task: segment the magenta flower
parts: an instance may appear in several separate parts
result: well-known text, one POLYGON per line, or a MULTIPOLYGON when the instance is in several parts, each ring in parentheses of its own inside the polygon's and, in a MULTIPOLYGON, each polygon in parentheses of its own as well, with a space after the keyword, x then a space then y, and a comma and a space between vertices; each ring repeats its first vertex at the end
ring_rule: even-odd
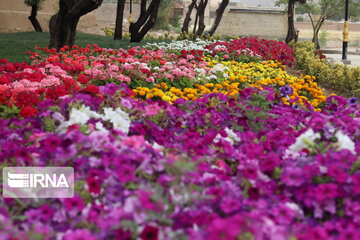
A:
POLYGON ((150 116, 157 115, 160 109, 161 109, 157 103, 156 103, 149 105, 145 106, 145 112, 144 116, 150 116))
POLYGON ((304 177, 304 173, 302 169, 298 167, 292 167, 288 166, 290 167, 285 167, 283 172, 281 176, 281 180, 285 185, 290 186, 298 186, 302 185, 305 181, 304 177))
POLYGON ((94 237, 88 229, 77 229, 75 230, 71 230, 65 233, 63 237, 63 240, 96 240, 95 235, 94 237))
POLYGON ((140 236, 141 240, 158 240, 159 229, 155 227, 148 225, 147 224, 141 233, 140 236))
POLYGON ((82 211, 85 206, 85 204, 81 197, 79 195, 75 194, 76 195, 72 198, 68 198, 63 200, 63 204, 65 208, 66 211, 70 212, 74 212, 76 213, 82 211))
POLYGON ((236 222, 231 219, 224 219, 218 218, 211 222, 211 223, 207 228, 208 236, 207 234, 207 239, 212 240, 236 240, 238 236, 240 233, 240 227, 239 227, 237 222, 236 222))

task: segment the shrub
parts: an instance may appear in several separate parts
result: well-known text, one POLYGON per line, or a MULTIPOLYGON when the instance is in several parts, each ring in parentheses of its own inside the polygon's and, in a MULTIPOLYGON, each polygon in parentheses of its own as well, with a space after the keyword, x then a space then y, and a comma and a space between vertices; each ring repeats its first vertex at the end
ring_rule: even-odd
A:
POLYGON ((318 81, 325 87, 342 92, 346 95, 360 96, 360 91, 359 87, 360 83, 360 67, 354 67, 352 68, 346 65, 330 63, 327 60, 316 53, 314 44, 312 42, 304 41, 292 45, 294 49, 297 65, 300 69, 304 70, 306 74, 312 75, 317 77, 318 81))

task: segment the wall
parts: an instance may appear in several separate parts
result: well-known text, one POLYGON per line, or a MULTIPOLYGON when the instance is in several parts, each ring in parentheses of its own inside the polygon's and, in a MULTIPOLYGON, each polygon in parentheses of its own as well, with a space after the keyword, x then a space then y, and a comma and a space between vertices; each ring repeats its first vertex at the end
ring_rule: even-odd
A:
MULTIPOLYGON (((34 31, 33 27, 28 19, 32 8, 26 6, 23 0, 0 0, 0 32, 13 32, 34 31)), ((37 19, 40 23, 44 31, 48 31, 48 23, 52 15, 57 12, 58 8, 58 0, 46 0, 43 4, 42 9, 38 13, 37 19)), ((81 18, 79 24, 79 28, 83 28, 96 25, 95 13, 90 13, 81 18)))
MULTIPOLYGON (((343 26, 345 25, 341 22, 325 22, 321 29, 322 30, 328 30, 328 31, 332 30, 339 31, 343 31, 343 26)), ((295 25, 296 28, 300 30, 303 29, 312 29, 312 26, 310 22, 296 22, 295 25)), ((354 23, 350 22, 349 25, 349 30, 352 31, 360 31, 360 23, 354 23)))
POLYGON ((216 33, 223 35, 230 35, 253 36, 269 37, 278 38, 285 38, 287 33, 287 17, 282 10, 263 9, 259 9, 231 8, 225 13, 216 33))
MULTIPOLYGON (((107 2, 103 2, 101 6, 97 9, 96 8, 95 13, 96 21, 99 26, 106 27, 110 27, 114 28, 116 19, 117 3, 107 2)), ((128 27, 129 25, 128 20, 130 9, 130 5, 127 1, 125 4, 124 12, 123 25, 123 30, 128 31, 128 27)), ((140 3, 135 1, 133 1, 132 8, 132 17, 133 21, 136 21, 139 15, 140 11, 140 3)))

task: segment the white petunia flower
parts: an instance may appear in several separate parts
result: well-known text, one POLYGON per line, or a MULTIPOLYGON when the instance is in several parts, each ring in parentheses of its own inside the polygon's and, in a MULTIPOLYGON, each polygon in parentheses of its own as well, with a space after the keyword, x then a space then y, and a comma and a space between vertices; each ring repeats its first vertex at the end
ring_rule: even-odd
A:
POLYGON ((316 135, 312 129, 309 129, 304 133, 297 137, 296 142, 289 147, 289 151, 292 152, 298 152, 305 148, 306 148, 308 143, 313 143, 315 140, 320 138, 321 137, 319 133, 316 133, 316 135))
POLYGON ((103 124, 101 122, 97 122, 95 125, 96 129, 101 132, 108 132, 108 130, 104 128, 103 124))
POLYGON ((227 127, 225 129, 225 133, 226 132, 228 136, 225 138, 224 138, 219 134, 216 135, 213 141, 216 143, 220 141, 222 139, 229 142, 233 145, 236 142, 238 142, 242 140, 237 136, 235 132, 227 127))
POLYGON ((340 150, 343 149, 347 149, 351 151, 354 155, 356 153, 355 150, 355 145, 353 141, 348 137, 350 136, 345 135, 342 131, 338 131, 335 135, 338 141, 338 146, 340 150))
POLYGON ((73 123, 73 124, 77 123, 84 124, 91 118, 90 110, 89 107, 85 107, 81 109, 77 109, 73 108, 70 113, 70 116, 69 123, 73 123))
MULTIPOLYGON (((110 121, 113 125, 114 128, 122 130, 124 133, 128 133, 130 126, 131 122, 129 117, 127 113, 118 108, 114 110, 113 108, 104 108, 104 115, 98 113, 90 110, 90 108, 86 106, 79 109, 73 108, 70 113, 70 119, 61 123, 59 127, 57 128, 57 132, 61 133, 65 133, 68 127, 74 124, 85 124, 92 118, 97 119, 101 119, 105 121, 110 121)), ((101 122, 97 122, 95 126, 97 131, 104 132, 108 132, 104 127, 101 122)))
POLYGON ((103 120, 109 120, 114 126, 114 128, 117 128, 121 130, 125 133, 128 133, 130 126, 131 122, 127 113, 118 108, 115 110, 111 108, 104 108, 104 112, 105 116, 104 115, 103 120))

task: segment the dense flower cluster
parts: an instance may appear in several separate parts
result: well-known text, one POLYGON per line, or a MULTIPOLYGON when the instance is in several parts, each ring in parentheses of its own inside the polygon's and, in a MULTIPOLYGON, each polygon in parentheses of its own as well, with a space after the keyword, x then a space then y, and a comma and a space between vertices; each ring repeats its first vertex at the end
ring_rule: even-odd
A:
POLYGON ((134 90, 136 96, 148 99, 148 98, 161 97, 164 101, 173 102, 178 98, 182 98, 186 100, 194 100, 209 93, 216 93, 218 92, 234 96, 238 91, 247 87, 256 87, 261 88, 264 86, 270 86, 276 89, 278 94, 282 96, 282 100, 287 104, 292 105, 303 105, 305 100, 318 109, 315 110, 320 111, 319 107, 323 105, 326 99, 325 95, 315 81, 315 78, 308 75, 297 77, 289 75, 286 71, 286 66, 278 62, 270 61, 264 61, 260 63, 253 62, 249 63, 245 63, 233 61, 221 61, 213 60, 207 63, 213 74, 208 77, 208 83, 202 84, 197 84, 193 87, 183 89, 169 86, 165 83, 158 84, 155 88, 139 87, 134 90), (284 91, 285 88, 289 88, 289 91, 284 91))
POLYGON ((279 101, 271 88, 248 88, 232 98, 220 93, 212 93, 192 102, 179 99, 172 104, 161 101, 146 100, 142 101, 128 97, 131 92, 125 85, 119 89, 114 83, 99 87, 99 94, 105 96, 101 102, 98 97, 87 94, 77 94, 54 101, 49 99, 39 104, 39 116, 22 119, 0 120, 0 156, 3 166, 49 166, 74 166, 76 177, 76 196, 70 199, 47 199, 39 201, 28 199, 0 199, 1 235, 3 239, 26 239, 36 235, 40 239, 217 239, 350 239, 360 238, 358 205, 360 176, 358 157, 360 152, 360 106, 337 96, 329 97, 321 113, 313 111, 310 104, 307 109, 296 109, 279 101))
POLYGON ((287 65, 294 65, 295 63, 294 53, 293 49, 286 44, 282 42, 271 40, 253 38, 245 38, 235 39, 231 41, 227 42, 216 42, 206 47, 210 50, 212 50, 214 55, 216 54, 216 50, 217 48, 220 52, 224 52, 229 54, 240 55, 245 51, 249 51, 255 54, 261 56, 265 60, 275 60, 287 65))
MULTIPOLYGON (((149 45, 152 50, 137 47, 127 50, 122 49, 118 50, 100 48, 95 45, 84 48, 65 48, 58 52, 51 49, 40 49, 47 54, 32 53, 33 64, 0 62, 0 106, 6 106, 12 108, 10 115, 17 114, 24 117, 36 115, 38 104, 45 99, 51 99, 55 100, 63 96, 80 92, 99 96, 99 86, 112 82, 119 84, 123 82, 135 90, 135 95, 146 98, 159 97, 166 101, 172 102, 179 98, 194 100, 202 96, 206 93, 217 92, 233 95, 239 90, 249 86, 273 86, 279 91, 285 84, 293 88, 293 94, 284 95, 282 99, 290 104, 303 104, 303 100, 307 100, 315 107, 321 106, 325 98, 313 78, 294 77, 285 72, 286 66, 273 60, 263 61, 272 58, 286 63, 283 58, 275 57, 282 48, 282 44, 271 41, 248 38, 234 40, 228 43, 227 48, 219 44, 200 40, 196 42, 180 41, 168 44, 168 48, 165 44, 149 45), (237 56, 231 55, 233 45, 242 48, 237 56), (167 87, 172 91, 166 92, 167 89, 158 89, 158 85, 167 87), (274 56, 263 55, 266 52, 273 52, 274 56), (213 83, 217 88, 207 89, 213 83), (266 50, 265 45, 273 50, 266 50), (246 57, 240 59, 239 54, 246 57), (220 85, 226 88, 220 90, 220 85)), ((286 55, 288 50, 282 51, 286 55)))
POLYGON ((64 199, 22 199, 0 198, 0 239, 61 239, 170 240, 174 239, 213 240, 234 240, 238 239, 271 240, 340 240, 360 238, 360 161, 360 107, 356 98, 345 99, 339 96, 325 97, 312 76, 291 76, 286 71, 286 65, 293 63, 289 48, 280 43, 250 38, 226 43, 199 42, 197 47, 186 41, 174 43, 168 48, 165 44, 151 45, 152 50, 138 47, 127 50, 104 49, 94 46, 56 51, 46 48, 47 55, 32 53, 33 64, 0 62, 0 157, 2 166, 70 166, 75 168, 75 197, 64 199))

